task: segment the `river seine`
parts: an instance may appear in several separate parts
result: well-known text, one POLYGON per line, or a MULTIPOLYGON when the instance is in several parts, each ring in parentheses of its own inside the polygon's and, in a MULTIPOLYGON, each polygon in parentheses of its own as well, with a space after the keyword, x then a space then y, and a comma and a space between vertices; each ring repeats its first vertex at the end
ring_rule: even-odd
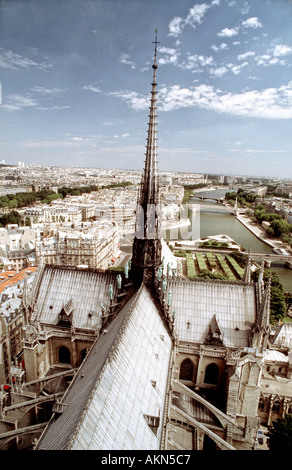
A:
MULTIPOLYGON (((190 203, 195 204, 200 204, 200 239, 211 235, 226 234, 248 251, 260 253, 272 253, 272 248, 260 240, 233 216, 219 211, 221 210, 216 211, 216 207, 211 209, 211 208, 205 206, 212 204, 211 200, 202 202, 195 198, 191 198, 190 203)), ((292 293, 292 271, 280 265, 275 265, 273 262, 272 269, 278 272, 278 274, 284 287, 287 291, 292 293)), ((227 191, 226 189, 221 189, 217 190, 196 192, 196 196, 213 197, 223 197, 227 191)))

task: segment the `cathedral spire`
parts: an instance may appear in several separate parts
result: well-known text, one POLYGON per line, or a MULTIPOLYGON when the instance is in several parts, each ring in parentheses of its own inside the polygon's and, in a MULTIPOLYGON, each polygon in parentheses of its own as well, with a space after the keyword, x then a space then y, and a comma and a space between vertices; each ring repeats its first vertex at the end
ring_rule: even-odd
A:
POLYGON ((158 211, 159 198, 158 193, 157 162, 157 117, 156 113, 157 91, 156 72, 158 68, 157 61, 157 46, 159 43, 157 40, 157 30, 155 30, 155 39, 154 60, 152 65, 153 71, 153 75, 150 104, 150 112, 149 117, 144 169, 142 177, 141 186, 139 191, 136 217, 135 236, 133 246, 133 252, 132 265, 133 275, 139 280, 143 278, 153 278, 155 268, 161 263, 161 238, 158 211))
POLYGON ((143 206, 146 204, 157 204, 158 202, 157 168, 157 119, 156 112, 157 92, 156 88, 157 84, 156 79, 156 71, 158 67, 157 62, 157 44, 160 44, 157 40, 157 30, 156 30, 154 58, 154 62, 152 66, 153 70, 153 76, 150 105, 150 111, 148 125, 148 132, 146 148, 146 154, 144 171, 141 186, 139 198, 139 204, 143 206))

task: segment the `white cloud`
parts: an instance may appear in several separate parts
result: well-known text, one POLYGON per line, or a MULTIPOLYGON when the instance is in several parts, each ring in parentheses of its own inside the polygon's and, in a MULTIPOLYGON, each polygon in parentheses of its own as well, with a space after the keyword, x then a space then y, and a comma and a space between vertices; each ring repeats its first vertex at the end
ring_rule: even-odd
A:
POLYGON ((174 17, 169 24, 169 35, 175 37, 176 37, 181 34, 182 31, 184 27, 184 20, 180 17, 174 17))
POLYGON ((272 52, 275 57, 281 57, 292 54, 292 47, 285 45, 276 45, 273 50, 272 52))
POLYGON ((7 101, 3 102, 1 106, 2 109, 5 109, 9 111, 17 111, 21 110, 25 108, 34 107, 36 107, 38 104, 36 100, 29 96, 25 96, 17 94, 13 95, 9 95, 7 98, 7 101))
POLYGON ((44 110, 61 110, 71 108, 71 106, 67 105, 59 106, 55 105, 57 106, 46 107, 42 106, 38 106, 37 109, 44 110))
POLYGON ((214 45, 213 44, 210 48, 216 52, 224 50, 229 49, 229 46, 225 43, 224 42, 222 43, 218 46, 214 45))
POLYGON ((122 139, 129 137, 130 135, 129 133, 125 133, 120 135, 116 135, 112 136, 116 139, 119 138, 124 138, 122 139))
POLYGON ((186 18, 185 23, 193 27, 194 29, 196 26, 196 24, 200 24, 201 23, 206 12, 210 7, 210 5, 209 5, 205 3, 201 4, 197 4, 192 7, 189 12, 189 13, 186 18))
MULTIPOLYGON (((30 140, 21 142, 21 146, 32 148, 65 148, 78 149, 86 147, 91 146, 97 136, 87 137, 81 137, 76 136, 62 140, 53 140, 55 139, 48 140, 30 140)), ((65 134, 66 137, 70 137, 70 134, 65 134)))
POLYGON ((242 65, 236 66, 236 65, 231 67, 232 72, 236 75, 238 75, 241 71, 241 69, 247 66, 248 66, 248 62, 245 62, 241 64, 242 65))
POLYGON ((132 108, 137 111, 143 110, 148 108, 149 106, 149 97, 147 98, 144 96, 139 95, 137 92, 133 91, 126 90, 122 90, 118 92, 110 92, 109 95, 112 95, 122 99, 124 101, 132 108))
MULTIPOLYGON (((240 93, 223 92, 209 85, 204 84, 189 88, 182 88, 178 85, 174 85, 170 87, 162 87, 158 95, 158 108, 165 112, 183 108, 196 107, 239 116, 269 119, 292 119, 292 88, 289 84, 278 88, 271 88, 260 90, 254 90, 244 91, 240 93)), ((125 100, 129 106, 136 110, 145 109, 148 105, 148 101, 143 97, 139 97, 136 92, 121 92, 113 94, 125 100)))
POLYGON ((242 60, 244 60, 248 58, 248 57, 252 57, 255 56, 255 52, 253 51, 248 51, 248 52, 241 54, 237 56, 237 59, 241 61, 242 60))
POLYGON ((84 88, 82 89, 92 91, 96 93, 100 93, 101 92, 100 88, 93 85, 86 85, 82 87, 84 88))
POLYGON ((238 28, 236 27, 232 28, 226 28, 222 29, 218 34, 217 32, 217 36, 222 37, 232 37, 237 35, 238 33, 238 28))
POLYGON ((260 28, 263 26, 257 17, 252 17, 242 22, 242 26, 245 28, 250 28, 255 29, 260 28))
MULTIPOLYGON (((240 93, 223 93, 216 90, 212 86, 202 85, 189 91, 187 105, 197 106, 216 111, 236 115, 272 119, 292 119, 292 111, 291 94, 292 90, 289 86, 283 86, 279 88, 272 88, 261 90, 253 90, 240 93)), ((182 100, 174 100, 173 105, 175 109, 179 104, 183 106, 182 100)), ((167 105, 167 109, 171 109, 169 99, 167 105)), ((179 90, 175 90, 179 98, 180 96, 179 90)))
POLYGON ((249 13, 250 8, 250 4, 249 6, 248 2, 244 2, 244 3, 241 8, 241 12, 242 14, 246 14, 249 13))
POLYGON ((176 49, 164 47, 161 47, 158 49, 159 53, 159 57, 158 62, 160 65, 165 64, 177 64, 179 54, 176 49), (162 54, 162 58, 161 56, 162 54))
POLYGON ((210 74, 215 77, 217 78, 221 78, 228 73, 228 68, 225 66, 220 66, 222 67, 213 68, 210 70, 210 74))
POLYGON ((49 89, 41 86, 36 86, 32 88, 32 91, 45 95, 57 94, 63 91, 61 88, 53 88, 49 89))
POLYGON ((134 69, 136 68, 135 63, 133 61, 129 60, 130 58, 129 54, 123 53, 122 53, 119 61, 120 63, 128 65, 131 65, 131 68, 134 69))
POLYGON ((207 56, 195 54, 188 54, 188 57, 186 61, 181 64, 180 65, 181 68, 188 70, 194 70, 198 72, 202 71, 201 67, 207 67, 213 65, 214 61, 213 57, 211 56, 207 56))
POLYGON ((277 65, 286 65, 286 62, 284 58, 285 57, 292 54, 292 47, 285 45, 276 45, 276 46, 270 49, 268 49, 267 53, 262 55, 255 58, 258 65, 268 66, 277 65))
POLYGON ((37 62, 22 56, 10 50, 6 51, 2 48, 0 48, 0 68, 8 69, 12 70, 23 69, 27 69, 32 68, 44 69, 52 66, 45 62, 37 62))
POLYGON ((185 18, 179 16, 175 17, 170 21, 169 26, 169 36, 178 37, 183 31, 185 27, 189 26, 195 29, 198 24, 201 24, 207 12, 211 7, 220 5, 220 0, 213 0, 210 4, 206 3, 199 4, 195 4, 189 11, 185 18))

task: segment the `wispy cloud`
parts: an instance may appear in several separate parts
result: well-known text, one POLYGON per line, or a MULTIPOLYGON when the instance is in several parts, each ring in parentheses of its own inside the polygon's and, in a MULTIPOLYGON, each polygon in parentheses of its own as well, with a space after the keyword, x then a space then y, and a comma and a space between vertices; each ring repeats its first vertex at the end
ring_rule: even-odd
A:
POLYGON ((32 92, 34 92, 38 93, 42 95, 53 95, 58 94, 64 91, 63 89, 55 87, 56 88, 47 88, 40 86, 36 86, 32 88, 32 92))
POLYGON ((207 11, 212 7, 220 4, 220 0, 213 0, 210 4, 206 3, 196 4, 189 10, 188 14, 184 17, 177 16, 172 19, 169 24, 169 36, 177 38, 183 31, 186 27, 190 27, 194 29, 196 28, 198 24, 201 24, 205 16, 207 11))
POLYGON ((188 53, 187 55, 187 59, 179 64, 178 63, 179 67, 185 70, 191 70, 194 72, 202 72, 206 67, 210 67, 214 65, 214 60, 212 56, 207 56, 196 54, 192 54, 188 53))
MULTIPOLYGON (((271 119, 292 119, 292 89, 291 84, 277 88, 271 88, 260 90, 252 90, 239 93, 222 92, 209 85, 204 84, 189 88, 183 88, 177 85, 169 87, 162 87, 159 93, 158 106, 161 111, 167 112, 183 108, 195 107, 238 116, 271 119)), ((124 92, 112 93, 116 96, 124 100, 129 106, 135 110, 145 110, 149 105, 148 100, 134 92, 124 92)), ((224 74, 226 71, 222 69, 221 73, 224 74)), ((218 69, 216 74, 221 75, 218 69)))
POLYGON ((51 64, 46 61, 40 62, 36 62, 36 61, 20 55, 10 50, 5 50, 2 48, 0 48, 0 68, 13 70, 22 69, 36 68, 41 69, 45 69, 52 66, 51 64))
POLYGON ((238 35, 241 30, 249 29, 249 28, 253 29, 257 29, 262 27, 261 23, 257 17, 251 17, 247 19, 243 21, 242 21, 240 26, 236 26, 231 28, 225 27, 227 28, 224 28, 219 32, 217 34, 218 37, 224 37, 228 38, 233 37, 238 35))
POLYGON ((49 107, 42 106, 38 106, 37 109, 48 111, 50 110, 54 111, 55 110, 60 110, 69 109, 72 107, 68 105, 63 105, 57 106, 59 105, 55 105, 53 106, 47 106, 49 107))
POLYGON ((287 45, 281 44, 279 44, 267 50, 266 54, 260 55, 256 57, 255 58, 258 65, 268 66, 277 65, 286 65, 287 61, 286 63, 285 57, 292 55, 292 47, 287 45))
POLYGON ((94 85, 87 85, 83 86, 84 91, 85 90, 88 90, 96 93, 100 93, 101 91, 102 90, 98 87, 94 85))
POLYGON ((165 64, 176 64, 178 63, 178 59, 180 54, 176 49, 172 48, 163 47, 159 47, 158 52, 159 50, 159 57, 158 62, 160 65, 165 64))
POLYGON ((27 108, 34 108, 40 110, 61 110, 66 109, 72 107, 68 105, 51 104, 53 98, 65 90, 58 88, 47 88, 40 86, 36 86, 31 89, 31 92, 24 94, 14 94, 6 95, 0 108, 9 111, 19 111, 23 110, 27 108), (46 100, 46 99, 48 99, 48 106, 46 100))
POLYGON ((222 43, 218 46, 216 45, 212 45, 211 48, 213 50, 216 52, 221 51, 228 49, 229 49, 229 46, 225 43, 224 42, 222 43))
POLYGON ((245 91, 241 93, 226 93, 216 90, 213 86, 205 85, 200 85, 194 88, 182 88, 175 86, 161 90, 161 105, 159 106, 162 110, 167 111, 184 107, 198 107, 216 111, 222 113, 226 113, 241 116, 271 119, 292 119, 292 89, 289 84, 278 88, 270 88, 262 90, 257 90, 245 91))
POLYGON ((255 56, 255 52, 253 51, 247 51, 246 53, 240 54, 237 56, 238 61, 245 60, 249 57, 251 57, 255 56))
POLYGON ((122 90, 121 91, 115 92, 110 92, 109 95, 115 96, 122 99, 124 101, 133 109, 137 111, 143 110, 149 107, 149 97, 144 96, 140 95, 136 91, 122 90))
POLYGON ((21 110, 25 108, 29 108, 38 106, 38 102, 33 98, 31 96, 27 96, 16 94, 12 95, 8 95, 6 98, 5 102, 1 105, 1 109, 4 109, 10 111, 17 111, 21 110))
POLYGON ((136 66, 134 62, 130 60, 130 58, 129 54, 123 53, 122 53, 120 57, 119 62, 126 65, 130 65, 133 70, 134 68, 135 70, 136 66))

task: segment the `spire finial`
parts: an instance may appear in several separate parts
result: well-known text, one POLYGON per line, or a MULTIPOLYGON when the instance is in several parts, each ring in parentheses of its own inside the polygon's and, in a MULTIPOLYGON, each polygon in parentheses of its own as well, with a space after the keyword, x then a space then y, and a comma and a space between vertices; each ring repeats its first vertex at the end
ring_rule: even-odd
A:
POLYGON ((154 60, 154 66, 152 67, 156 66, 157 69, 156 61, 157 51, 157 44, 159 44, 161 43, 157 41, 157 29, 155 29, 155 41, 151 42, 155 44, 154 60))

